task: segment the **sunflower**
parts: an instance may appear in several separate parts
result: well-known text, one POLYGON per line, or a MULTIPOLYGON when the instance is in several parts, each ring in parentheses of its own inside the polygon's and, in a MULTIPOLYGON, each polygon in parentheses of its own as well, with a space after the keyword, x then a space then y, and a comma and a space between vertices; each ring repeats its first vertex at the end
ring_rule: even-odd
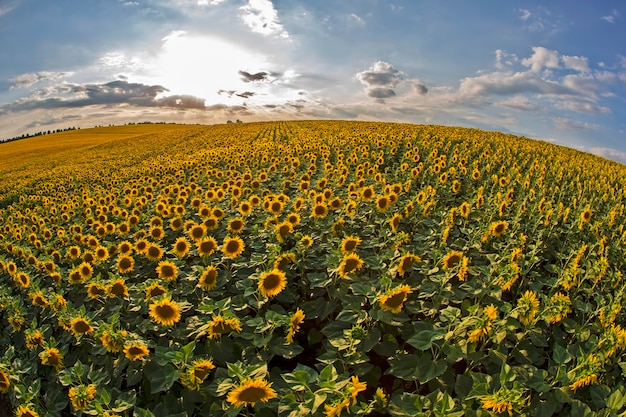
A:
POLYGON ((296 226, 300 223, 301 219, 300 215, 298 213, 294 212, 291 213, 287 215, 287 222, 291 223, 291 225, 295 227, 296 226))
POLYGON ((92 333, 94 329, 90 324, 89 320, 85 318, 81 317, 76 317, 71 319, 69 323, 69 330, 74 336, 78 337, 92 333))
POLYGON ((30 293, 29 296, 30 297, 32 301, 32 305, 38 306, 41 307, 45 307, 49 304, 45 297, 42 291, 41 290, 37 290, 37 291, 30 293))
POLYGON ((244 220, 240 218, 234 218, 229 221, 227 228, 228 231, 234 234, 238 234, 242 232, 244 228, 245 224, 244 220))
POLYGON ((130 360, 137 360, 142 358, 150 354, 148 347, 142 342, 134 341, 125 344, 123 350, 126 357, 130 360))
POLYGON ((93 400, 96 394, 96 386, 93 384, 86 385, 82 384, 77 386, 71 387, 69 390, 68 396, 75 411, 81 411, 86 409, 93 400))
POLYGON ((362 259, 358 255, 351 253, 344 256, 337 270, 340 277, 345 278, 350 273, 357 271, 361 269, 364 263, 362 259))
POLYGON ((139 253, 146 254, 150 246, 149 242, 145 239, 140 239, 135 242, 135 250, 139 253))
POLYGON ((184 237, 180 237, 178 238, 177 238, 173 245, 173 249, 172 250, 175 255, 180 258, 182 258, 187 255, 190 249, 190 244, 186 238, 184 237))
POLYGON ((460 207, 460 212, 462 217, 466 218, 469 216, 471 209, 471 207, 469 203, 467 202, 463 202, 460 207))
POLYGON ((43 345, 44 341, 44 336, 41 330, 37 329, 31 330, 26 330, 25 340, 26 346, 30 351, 37 347, 43 345))
POLYGON ((157 261, 161 259, 163 255, 163 251, 158 245, 154 244, 149 244, 146 251, 145 250, 145 255, 149 260, 153 261, 157 261))
POLYGON ((134 259, 132 256, 125 254, 119 254, 116 264, 116 268, 119 273, 124 274, 133 271, 135 263, 134 259))
POLYGON ((239 319, 235 317, 227 319, 221 315, 217 315, 208 324, 208 328, 207 335, 209 339, 219 338, 223 334, 229 333, 234 331, 241 332, 242 330, 239 319))
POLYGON ((248 405, 253 405, 257 402, 268 402, 269 400, 277 397, 277 393, 271 388, 272 383, 270 383, 263 379, 255 379, 247 378, 229 392, 226 400, 237 407, 248 405))
POLYGON ((245 247, 244 241, 238 237, 226 237, 223 242, 222 251, 224 255, 232 259, 233 259, 240 255, 243 251, 245 247))
POLYGON ((393 313, 399 313, 403 307, 403 303, 406 301, 408 294, 412 293, 411 288, 407 285, 403 285, 401 286, 389 291, 384 295, 379 298, 379 304, 381 309, 389 311, 393 313))
POLYGON ((193 241, 197 242, 199 241, 205 236, 207 228, 204 224, 194 224, 188 231, 189 236, 193 241))
POLYGON ((40 354, 39 352, 39 357, 42 365, 48 365, 53 367, 57 370, 60 370, 63 366, 63 356, 57 348, 45 348, 40 354))
POLYGON ((160 261, 155 269, 157 273, 159 278, 163 279, 166 281, 173 281, 177 279, 178 273, 178 269, 176 265, 172 262, 168 261, 160 261))
POLYGON ((328 207, 323 203, 317 203, 313 206, 312 211, 312 216, 317 219, 321 219, 325 218, 328 212, 328 207))
POLYGON ((539 301, 536 295, 533 291, 527 290, 523 295, 518 301, 517 305, 518 313, 518 318, 521 323, 525 325, 528 325, 533 322, 534 319, 539 308, 539 301))
POLYGON ((90 299, 96 299, 105 292, 105 288, 102 285, 94 283, 92 283, 88 285, 87 290, 87 294, 90 299))
POLYGON ((178 217, 173 217, 169 222, 169 226, 171 230, 177 231, 182 229, 183 227, 183 222, 182 218, 178 217))
POLYGON ((452 251, 450 252, 444 256, 443 261, 443 269, 448 269, 452 268, 461 262, 463 257, 463 252, 459 251, 452 251))
POLYGON ((284 242, 288 235, 292 233, 293 231, 293 225, 291 222, 287 221, 283 221, 283 222, 276 224, 275 227, 276 237, 279 242, 284 242))
POLYGON ((30 405, 20 405, 15 411, 15 413, 16 417, 39 417, 39 414, 30 407, 30 405))
POLYGON ((146 299, 148 300, 151 298, 159 296, 167 293, 167 289, 160 285, 155 283, 147 287, 145 291, 146 295, 146 299))
POLYGON ((308 248, 312 246, 313 242, 313 238, 307 234, 300 239, 300 243, 304 248, 308 248))
POLYGON ((159 301, 151 303, 149 307, 150 315, 158 324, 165 326, 172 326, 180 320, 181 316, 181 309, 180 305, 169 298, 165 298, 159 301))
POLYGON ((276 269, 271 269, 273 270, 262 273, 259 279, 258 283, 258 287, 261 293, 265 297, 272 297, 277 295, 286 287, 287 281, 285 273, 283 271, 276 269))
POLYGON ((500 236, 507 230, 508 226, 508 222, 506 221, 496 221, 498 222, 493 222, 490 226, 490 230, 492 235, 498 237, 500 236))
POLYGON ((127 334, 127 331, 115 332, 104 331, 100 338, 102 344, 108 352, 112 353, 116 353, 120 351, 124 348, 124 339, 127 334))
POLYGON ((498 309, 492 304, 491 304, 485 308, 484 312, 489 321, 492 321, 496 319, 498 315, 498 309))
POLYGON ((399 263, 397 269, 398 274, 402 277, 412 268, 415 262, 420 262, 421 260, 419 256, 411 254, 412 253, 407 253, 400 258, 399 263))
POLYGON ((398 213, 396 213, 389 221, 392 231, 395 232, 398 230, 399 225, 402 218, 402 215, 398 213))
POLYGON ((371 186, 366 186, 368 187, 364 187, 361 191, 361 196, 364 201, 371 201, 375 196, 375 192, 373 187, 371 186))
POLYGON ((290 316, 288 325, 288 329, 287 333, 286 338, 287 343, 292 343, 294 337, 299 330, 301 324, 304 320, 305 316, 303 312, 300 308, 297 308, 295 312, 290 316))
POLYGON ((69 272, 68 281, 72 284, 78 284, 83 282, 83 280, 80 271, 77 269, 75 269, 69 272))
POLYGON ((77 269, 79 273, 81 278, 81 282, 87 281, 88 280, 92 277, 93 273, 93 267, 90 263, 86 262, 82 262, 78 267, 77 269))
POLYGON ((0 369, 0 393, 4 393, 8 392, 9 386, 10 388, 11 383, 9 379, 9 375, 8 372, 1 368, 0 369))
POLYGON ((376 200, 376 209, 380 212, 385 212, 389 207, 391 203, 388 196, 384 195, 383 196, 379 196, 376 200))
POLYGON ((210 256, 218 246, 217 241, 212 237, 205 237, 198 242, 197 243, 197 248, 198 254, 204 257, 210 256))
POLYGON ((106 289, 106 291, 109 297, 128 297, 129 293, 124 279, 118 278, 113 281, 106 289))
POLYGON ((247 201, 242 201, 239 205, 238 211, 244 216, 247 216, 251 214, 253 207, 251 203, 247 201))
POLYGON ((274 265, 274 269, 280 270, 284 270, 287 266, 295 261, 295 254, 293 253, 285 253, 283 254, 282 254, 275 260, 274 265))
POLYGON ((343 238, 343 239, 340 246, 340 249, 342 253, 347 254, 355 251, 356 247, 362 242, 361 238, 353 236, 347 236, 343 238))
POLYGON ((210 264, 204 271, 199 278, 198 285, 205 290, 209 291, 215 288, 217 284, 218 271, 216 267, 210 264))
POLYGON ((581 222, 585 222, 585 223, 590 221, 592 216, 592 212, 591 212, 590 208, 586 208, 580 215, 580 218, 581 222))
POLYGON ((199 390, 201 384, 205 381, 209 374, 210 370, 215 368, 215 366, 210 359, 195 359, 192 363, 188 370, 180 376, 181 382, 186 388, 193 390, 199 390))

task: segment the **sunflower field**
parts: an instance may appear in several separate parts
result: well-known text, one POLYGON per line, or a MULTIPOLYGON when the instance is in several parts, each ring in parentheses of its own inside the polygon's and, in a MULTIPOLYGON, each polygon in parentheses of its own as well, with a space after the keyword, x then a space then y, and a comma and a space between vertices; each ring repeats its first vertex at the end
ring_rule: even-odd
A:
POLYGON ((216 125, 134 125, 84 129, 0 144, 0 349, 0 396, 10 403, 16 416, 327 416, 626 416, 626 337, 624 304, 626 167, 598 157, 527 138, 466 128, 369 122, 296 121, 216 125))

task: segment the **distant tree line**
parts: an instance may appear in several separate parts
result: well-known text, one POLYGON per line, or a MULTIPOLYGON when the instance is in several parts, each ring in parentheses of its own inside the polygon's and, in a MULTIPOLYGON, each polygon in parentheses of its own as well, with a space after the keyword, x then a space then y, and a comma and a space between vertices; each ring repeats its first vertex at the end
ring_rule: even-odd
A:
POLYGON ((54 130, 41 131, 34 133, 25 133, 21 135, 6 139, 0 141, 0 143, 4 143, 22 139, 50 134, 80 129, 80 127, 68 127, 63 129, 59 128, 54 130))

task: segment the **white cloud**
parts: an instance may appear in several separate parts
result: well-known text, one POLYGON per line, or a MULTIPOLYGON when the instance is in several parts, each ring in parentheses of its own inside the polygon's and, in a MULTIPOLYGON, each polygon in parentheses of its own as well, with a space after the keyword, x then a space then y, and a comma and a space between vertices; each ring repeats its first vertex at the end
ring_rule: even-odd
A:
POLYGON ((504 107, 510 108, 515 110, 530 111, 536 111, 540 108, 538 104, 530 100, 526 97, 521 95, 517 95, 507 99, 496 102, 494 105, 504 107))
POLYGON ((571 69, 579 72, 586 73, 590 72, 590 70, 588 62, 588 58, 584 57, 563 55, 561 58, 566 69, 571 69))
POLYGON ((26 88, 31 86, 37 83, 48 81, 53 81, 72 75, 72 72, 53 72, 43 71, 34 73, 22 74, 12 78, 9 80, 12 84, 10 89, 21 88, 26 88))
POLYGON ((599 125, 572 119, 563 117, 555 117, 551 119, 554 125, 554 126, 561 130, 577 131, 584 130, 596 130, 600 128, 599 125))
POLYGON ((559 56, 558 52, 550 50, 544 47, 533 47, 533 55, 527 58, 521 60, 522 65, 530 67, 532 71, 537 72, 541 71, 543 68, 556 69, 560 67, 559 60, 559 56))
POLYGON ((511 95, 527 93, 542 94, 564 94, 568 95, 577 94, 577 92, 554 81, 544 79, 531 72, 527 71, 525 72, 494 72, 474 77, 468 77, 461 80, 459 90, 459 94, 466 96, 507 95, 511 95))
POLYGON ((366 25, 365 24, 365 20, 356 14, 355 13, 351 13, 349 16, 350 21, 357 25, 362 26, 366 25))
POLYGON ((511 54, 506 51, 499 49, 498 48, 495 52, 496 57, 496 61, 495 65, 498 70, 503 70, 507 67, 513 66, 514 64, 518 62, 518 58, 515 54, 511 54))
POLYGON ((269 0, 248 0, 248 4, 244 6, 240 7, 241 13, 240 17, 245 24, 254 32, 269 36, 271 35, 280 38, 288 39, 289 35, 280 22, 277 11, 274 7, 273 3, 269 0))
POLYGON ((531 16, 532 15, 530 11, 526 9, 521 9, 519 10, 520 14, 520 19, 523 21, 527 21, 531 16))
POLYGON ((601 19, 609 23, 614 23, 617 18, 620 17, 620 13, 615 9, 612 9, 611 13, 609 15, 603 16, 602 15, 601 19))

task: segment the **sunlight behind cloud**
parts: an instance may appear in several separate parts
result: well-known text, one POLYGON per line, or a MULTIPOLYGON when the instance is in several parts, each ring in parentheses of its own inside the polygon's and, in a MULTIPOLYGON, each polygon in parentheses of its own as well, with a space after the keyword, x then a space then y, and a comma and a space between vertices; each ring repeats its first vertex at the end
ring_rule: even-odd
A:
POLYGON ((163 39, 162 49, 157 58, 153 68, 154 76, 153 80, 167 87, 169 91, 162 95, 181 94, 189 94, 206 99, 208 103, 223 101, 223 96, 218 95, 220 90, 237 90, 250 88, 241 79, 239 71, 245 70, 251 72, 261 71, 267 68, 267 58, 257 53, 254 53, 228 41, 214 37, 206 36, 195 36, 183 31, 175 31, 163 39))

